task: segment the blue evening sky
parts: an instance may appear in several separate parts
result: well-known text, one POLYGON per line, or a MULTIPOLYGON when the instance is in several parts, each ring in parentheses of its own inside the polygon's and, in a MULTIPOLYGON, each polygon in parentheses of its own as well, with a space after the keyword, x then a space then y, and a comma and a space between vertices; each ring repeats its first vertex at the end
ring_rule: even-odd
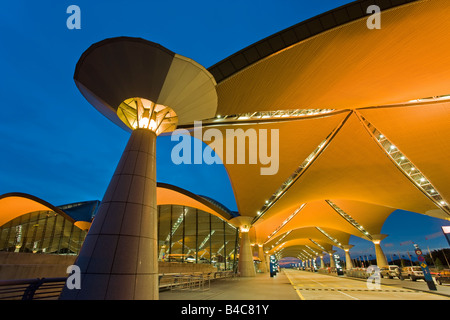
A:
MULTIPOLYGON (((92 44, 109 37, 126 36, 141 37, 160 44, 175 52, 193 59, 207 68, 243 48, 261 39, 311 17, 350 2, 342 0, 302 1, 297 0, 257 1, 102 1, 70 0, 18 1, 5 0, 0 13, 0 68, 1 72, 0 159, 0 194, 11 192, 25 192, 39 197, 55 205, 88 200, 101 199, 130 134, 113 124, 92 107, 77 90, 73 80, 74 68, 81 54, 92 44), (81 30, 68 30, 66 20, 71 15, 65 12, 69 5, 78 5, 81 10, 81 30)), ((170 151, 173 144, 168 137, 159 137, 157 148, 157 180, 179 186, 198 194, 209 196, 236 211, 236 206, 230 183, 223 167, 202 165, 176 166, 170 160, 170 151)), ((450 223, 418 214, 397 211, 387 219, 382 232, 391 235, 383 242, 389 245, 384 250, 413 250, 408 241, 418 242, 424 249, 449 247, 439 227, 450 223)), ((354 251, 373 252, 372 244, 352 236, 351 243, 356 245, 354 251)))

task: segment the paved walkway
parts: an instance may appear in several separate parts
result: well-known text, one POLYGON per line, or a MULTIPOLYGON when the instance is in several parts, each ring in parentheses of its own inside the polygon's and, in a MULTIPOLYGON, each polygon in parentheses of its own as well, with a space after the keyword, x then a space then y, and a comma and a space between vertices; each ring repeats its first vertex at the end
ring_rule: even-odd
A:
POLYGON ((161 300, 297 300, 301 299, 285 274, 281 272, 274 277, 270 277, 269 273, 259 273, 254 277, 239 277, 231 279, 219 279, 211 281, 210 289, 202 291, 197 290, 193 291, 185 290, 161 291, 159 298, 161 300))
POLYGON ((289 269, 284 269, 276 276, 271 278, 269 273, 259 274, 254 277, 240 277, 232 279, 219 279, 211 281, 210 288, 206 290, 197 290, 193 291, 187 290, 160 291, 160 300, 450 300, 450 286, 438 286, 439 295, 428 292, 426 282, 396 281, 390 280, 388 284, 383 278, 379 290, 368 289, 366 280, 334 276, 289 269))

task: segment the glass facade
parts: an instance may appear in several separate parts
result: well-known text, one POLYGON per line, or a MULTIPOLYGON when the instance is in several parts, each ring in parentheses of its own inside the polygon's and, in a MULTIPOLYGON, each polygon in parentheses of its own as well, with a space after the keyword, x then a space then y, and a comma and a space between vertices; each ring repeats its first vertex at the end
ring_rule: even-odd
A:
POLYGON ((53 211, 36 211, 19 216, 0 227, 0 251, 38 253, 67 254, 78 254, 87 232, 77 227, 72 221, 53 211))
MULTIPOLYGON (((202 263, 211 264, 219 270, 234 270, 237 265, 237 257, 239 242, 239 230, 224 219, 201 210, 190 207, 178 205, 158 205, 158 213, 159 261, 191 263, 202 263)), ((75 225, 75 221, 90 221, 98 209, 99 201, 91 201, 59 206, 68 216, 61 215, 53 211, 37 211, 24 214, 0 226, 0 251, 54 254, 78 254, 88 232, 81 229, 75 225)))
POLYGON ((238 241, 239 233, 238 229, 228 223, 224 220, 216 216, 194 208, 177 205, 160 205, 158 208, 159 261, 191 263, 206 263, 214 265, 219 270, 234 270, 237 261, 236 256, 238 248, 238 241))

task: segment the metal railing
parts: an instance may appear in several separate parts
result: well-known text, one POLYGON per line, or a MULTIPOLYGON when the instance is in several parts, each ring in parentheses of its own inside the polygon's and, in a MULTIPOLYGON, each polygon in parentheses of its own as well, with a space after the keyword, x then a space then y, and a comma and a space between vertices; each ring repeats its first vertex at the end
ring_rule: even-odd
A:
POLYGON ((232 279, 236 277, 235 272, 231 271, 220 271, 216 272, 203 273, 201 272, 187 273, 177 273, 159 274, 159 290, 165 290, 169 289, 172 290, 209 290, 211 281, 218 279, 232 279))
POLYGON ((67 277, 60 277, 58 278, 39 278, 31 279, 9 280, 0 280, 0 300, 54 300, 58 298, 65 284, 67 277))

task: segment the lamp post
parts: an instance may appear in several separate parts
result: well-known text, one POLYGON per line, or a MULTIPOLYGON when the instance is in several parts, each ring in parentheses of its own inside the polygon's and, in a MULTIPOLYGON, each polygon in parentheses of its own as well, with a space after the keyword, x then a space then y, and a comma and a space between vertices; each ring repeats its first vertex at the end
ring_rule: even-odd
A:
POLYGON ((156 178, 156 138, 160 134, 174 131, 179 124, 186 124, 197 120, 214 117, 217 106, 217 96, 214 79, 208 71, 194 61, 176 54, 157 44, 138 38, 120 37, 105 40, 95 44, 85 51, 77 64, 74 77, 75 83, 83 95, 91 104, 112 121, 132 133, 103 198, 97 214, 87 235, 75 264, 81 269, 81 290, 63 289, 60 299, 100 300, 104 299, 139 300, 155 300, 159 298, 158 269, 156 178))

